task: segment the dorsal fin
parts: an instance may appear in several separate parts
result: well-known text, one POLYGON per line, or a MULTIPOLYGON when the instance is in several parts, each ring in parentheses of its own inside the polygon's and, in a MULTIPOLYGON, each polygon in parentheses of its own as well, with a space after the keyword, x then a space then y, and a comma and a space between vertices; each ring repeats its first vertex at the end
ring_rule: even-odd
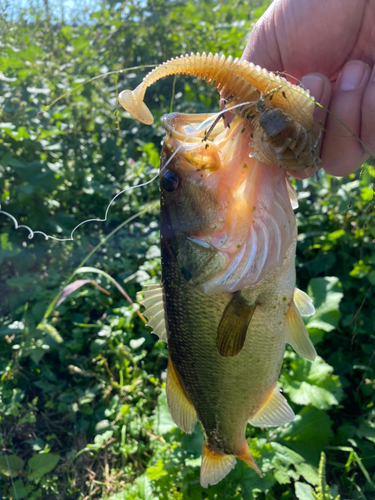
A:
POLYGON ((153 330, 152 332, 158 336, 160 340, 167 342, 167 336, 165 324, 163 294, 163 290, 161 284, 152 284, 147 286, 142 292, 144 297, 141 301, 141 295, 137 293, 137 299, 146 309, 143 314, 147 318, 148 322, 146 326, 150 326, 153 330))

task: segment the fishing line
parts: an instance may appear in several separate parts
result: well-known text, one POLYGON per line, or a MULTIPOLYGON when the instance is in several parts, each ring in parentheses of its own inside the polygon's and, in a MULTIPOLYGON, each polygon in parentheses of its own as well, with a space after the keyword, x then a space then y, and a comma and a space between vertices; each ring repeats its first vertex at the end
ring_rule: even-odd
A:
POLYGON ((133 71, 138 69, 149 68, 154 68, 158 65, 154 64, 147 64, 149 65, 144 65, 131 67, 123 69, 111 71, 109 72, 103 73, 85 81, 70 90, 66 91, 54 100, 53 99, 52 103, 45 107, 45 111, 49 111, 58 101, 71 94, 87 84, 97 80, 105 78, 107 76, 121 74, 125 72, 133 71))
MULTIPOLYGON (((54 236, 48 235, 44 232, 38 230, 34 231, 28 225, 19 224, 16 218, 9 213, 1 209, 1 203, 0 206, 0 213, 5 215, 10 218, 13 222, 16 230, 23 227, 29 231, 28 239, 32 239, 36 234, 40 234, 44 236, 45 240, 52 240, 61 242, 74 241, 74 237, 73 236, 76 230, 83 225, 92 222, 106 222, 108 217, 109 210, 116 199, 121 195, 134 189, 144 187, 150 184, 158 178, 161 172, 163 172, 182 147, 189 139, 195 135, 196 131, 186 136, 186 137, 176 149, 163 167, 156 175, 149 180, 143 183, 123 189, 112 198, 107 207, 103 218, 97 218, 87 219, 81 222, 72 229, 70 237, 66 238, 59 238, 54 236)), ((226 112, 241 106, 252 103, 250 102, 247 102, 238 104, 214 114, 202 122, 200 126, 204 126, 205 123, 211 121, 213 117, 218 118, 226 112)))

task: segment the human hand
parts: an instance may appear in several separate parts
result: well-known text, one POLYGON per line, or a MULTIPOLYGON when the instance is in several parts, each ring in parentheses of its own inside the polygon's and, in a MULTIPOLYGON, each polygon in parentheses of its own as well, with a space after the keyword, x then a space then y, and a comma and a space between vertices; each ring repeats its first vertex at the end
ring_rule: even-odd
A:
MULTIPOLYGON (((309 0, 275 0, 257 23, 251 33, 244 53, 243 58, 271 71, 284 72, 301 81, 319 103, 329 110, 328 114, 324 109, 317 107, 314 117, 316 123, 322 123, 324 128, 321 138, 321 167, 334 176, 344 176, 355 171, 368 157, 375 148, 375 0, 327 0, 323 1, 309 0), (362 144, 350 131, 362 140, 362 144)), ((292 173, 294 177, 303 178, 307 175, 292 173)))

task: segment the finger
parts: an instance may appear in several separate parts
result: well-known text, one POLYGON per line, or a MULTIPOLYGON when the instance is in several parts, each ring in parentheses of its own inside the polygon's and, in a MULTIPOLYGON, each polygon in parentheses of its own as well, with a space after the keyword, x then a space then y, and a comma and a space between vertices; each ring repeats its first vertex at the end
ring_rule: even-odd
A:
POLYGON ((363 147, 366 158, 370 155, 374 156, 375 154, 375 81, 375 67, 374 65, 363 97, 362 108, 361 140, 363 141, 362 147, 363 147))
MULTIPOLYGON (((324 136, 323 131, 325 124, 331 93, 331 84, 329 80, 325 75, 318 73, 309 73, 301 78, 301 82, 305 88, 309 90, 311 95, 319 105, 315 106, 314 117, 314 123, 316 124, 315 131, 316 135, 320 138, 318 148, 318 157, 323 137, 324 136)), ((289 173, 294 177, 300 179, 304 179, 310 176, 302 171, 300 172, 289 173)))
POLYGON ((260 19, 256 23, 250 33, 247 44, 242 56, 242 59, 246 60, 267 69, 268 71, 281 72, 285 69, 283 66, 275 28, 275 19, 279 17, 281 11, 280 6, 280 2, 272 2, 260 19))
MULTIPOLYGON (((361 137, 361 130, 362 112, 366 118, 366 135, 370 135, 369 129, 372 123, 372 130, 375 126, 375 117, 371 118, 366 110, 362 110, 364 104, 363 100, 370 73, 370 68, 366 63, 359 61, 349 61, 344 67, 337 80, 331 99, 328 116, 326 122, 326 129, 322 146, 322 166, 328 173, 338 176, 345 176, 359 168, 369 155, 365 152, 357 137, 361 137)), ((369 88, 367 99, 372 97, 373 90, 369 88)))

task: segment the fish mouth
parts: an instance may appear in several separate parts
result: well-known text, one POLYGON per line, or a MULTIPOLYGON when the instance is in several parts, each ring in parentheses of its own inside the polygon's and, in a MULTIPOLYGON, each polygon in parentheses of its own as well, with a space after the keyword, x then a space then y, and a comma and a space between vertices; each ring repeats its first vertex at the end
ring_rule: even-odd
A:
MULTIPOLYGON (((248 286, 252 286, 260 282, 268 272, 281 265, 290 246, 296 241, 296 224, 291 202, 292 188, 283 169, 265 164, 254 158, 251 143, 251 130, 246 121, 236 116, 228 129, 218 113, 194 115, 173 113, 163 117, 162 121, 167 133, 165 145, 177 157, 184 174, 209 192, 214 193, 217 199, 217 210, 209 228, 187 235, 191 242, 203 248, 209 248, 222 255, 223 268, 199 284, 205 293, 209 294, 225 292, 234 292, 248 286)), ((203 202, 202 210, 206 209, 203 202)))
POLYGON ((162 123, 167 132, 166 144, 169 146, 170 150, 177 153, 187 169, 213 171, 222 168, 222 162, 218 150, 218 136, 225 134, 225 127, 224 122, 221 118, 221 113, 213 114, 188 114, 172 113, 162 117, 162 123))

